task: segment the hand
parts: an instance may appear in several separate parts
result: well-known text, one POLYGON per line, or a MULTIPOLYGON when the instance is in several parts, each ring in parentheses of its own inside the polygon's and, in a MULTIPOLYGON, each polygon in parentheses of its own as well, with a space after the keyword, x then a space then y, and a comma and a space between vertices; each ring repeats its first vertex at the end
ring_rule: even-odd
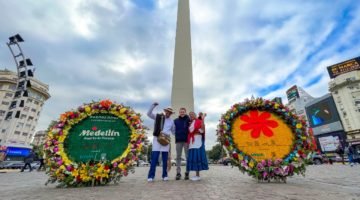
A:
POLYGON ((160 104, 156 102, 155 103, 154 101, 153 106, 158 106, 160 104))

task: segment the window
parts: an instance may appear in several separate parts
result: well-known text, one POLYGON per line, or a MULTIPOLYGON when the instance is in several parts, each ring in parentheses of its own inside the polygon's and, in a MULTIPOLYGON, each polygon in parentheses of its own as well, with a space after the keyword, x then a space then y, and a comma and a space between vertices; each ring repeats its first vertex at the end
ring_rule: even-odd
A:
POLYGON ((31 110, 32 112, 36 112, 36 109, 32 108, 31 110))
POLYGON ((16 85, 12 84, 13 85, 9 85, 9 89, 13 91, 17 90, 16 89, 16 85))
POLYGON ((38 101, 34 101, 35 106, 36 105, 39 105, 39 102, 38 101))
POLYGON ((0 132, 5 133, 6 129, 2 129, 2 131, 0 132))
POLYGON ((7 111, 1 110, 0 111, 0 116, 4 116, 6 112, 7 111))
POLYGON ((26 124, 26 128, 30 128, 31 126, 31 124, 26 124))
POLYGON ((28 119, 28 121, 30 121, 34 119, 33 117, 29 116, 28 119))
POLYGON ((9 105, 10 103, 11 102, 3 101, 2 100, 2 105, 9 105))
POLYGON ((12 97, 12 93, 6 93, 5 96, 5 100, 7 98, 11 98, 12 97))
POLYGON ((27 99, 26 103, 32 103, 33 100, 31 99, 27 99))
POLYGON ((337 95, 338 93, 337 89, 335 92, 334 90, 334 94, 337 95))
POLYGON ((25 106, 24 109, 24 111, 29 111, 29 107, 27 106, 25 106))
POLYGON ((16 135, 20 135, 20 131, 15 131, 14 134, 16 135))
POLYGON ((19 121, 16 127, 18 128, 22 128, 24 125, 24 123, 20 122, 19 121))
POLYGON ((27 116, 24 114, 22 114, 20 118, 21 119, 25 119, 27 116))
POLYGON ((24 136, 28 136, 28 133, 24 132, 21 134, 24 136))

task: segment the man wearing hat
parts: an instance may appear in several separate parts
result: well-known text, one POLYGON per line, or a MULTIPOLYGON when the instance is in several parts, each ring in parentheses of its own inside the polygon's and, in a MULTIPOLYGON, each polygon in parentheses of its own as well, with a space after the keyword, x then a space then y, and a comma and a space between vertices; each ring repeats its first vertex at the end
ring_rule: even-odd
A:
POLYGON ((170 146, 169 144, 165 145, 160 144, 158 140, 158 135, 163 134, 170 137, 170 135, 175 133, 175 128, 174 121, 169 117, 174 113, 172 108, 169 107, 164 109, 164 112, 160 114, 154 114, 153 112, 154 108, 159 104, 155 102, 150 108, 147 114, 151 119, 155 120, 153 136, 152 150, 151 159, 151 163, 149 172, 148 177, 148 182, 153 182, 155 177, 156 167, 160 154, 160 152, 162 156, 162 160, 163 168, 162 177, 163 181, 168 181, 167 167, 169 154, 170 146))

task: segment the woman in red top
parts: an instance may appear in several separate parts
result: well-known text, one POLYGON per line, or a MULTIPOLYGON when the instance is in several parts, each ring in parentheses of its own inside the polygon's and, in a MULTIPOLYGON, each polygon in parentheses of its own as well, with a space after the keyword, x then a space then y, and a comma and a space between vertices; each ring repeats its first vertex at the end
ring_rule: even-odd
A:
POLYGON ((205 126, 204 122, 206 115, 206 114, 199 113, 199 117, 197 119, 194 112, 190 112, 189 114, 191 121, 189 128, 189 134, 188 138, 189 148, 187 163, 187 171, 196 171, 196 176, 192 177, 191 180, 195 181, 199 181, 200 179, 200 171, 204 170, 208 170, 208 163, 206 155, 205 146, 205 126))

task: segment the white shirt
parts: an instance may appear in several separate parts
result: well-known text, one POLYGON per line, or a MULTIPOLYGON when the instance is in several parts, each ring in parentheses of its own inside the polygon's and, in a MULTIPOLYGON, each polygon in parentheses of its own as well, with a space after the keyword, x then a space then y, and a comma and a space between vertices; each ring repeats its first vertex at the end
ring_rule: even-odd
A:
MULTIPOLYGON (((194 141, 190 140, 189 149, 195 149, 195 148, 197 149, 201 147, 202 145, 202 135, 200 135, 196 134, 194 137, 194 141)), ((194 131, 195 120, 194 119, 189 127, 189 131, 192 132, 194 131)), ((199 132, 201 133, 205 132, 201 129, 199 129, 199 132)))
MULTIPOLYGON (((175 125, 173 120, 169 117, 170 118, 165 118, 164 125, 163 129, 162 130, 163 133, 170 136, 170 135, 175 133, 175 125)), ((170 145, 163 146, 157 141, 157 137, 155 136, 154 135, 152 147, 152 151, 169 152, 170 146, 170 145)), ((149 117, 154 120, 156 119, 156 115, 152 113, 155 107, 156 106, 152 105, 149 110, 147 114, 148 116, 149 117)))

